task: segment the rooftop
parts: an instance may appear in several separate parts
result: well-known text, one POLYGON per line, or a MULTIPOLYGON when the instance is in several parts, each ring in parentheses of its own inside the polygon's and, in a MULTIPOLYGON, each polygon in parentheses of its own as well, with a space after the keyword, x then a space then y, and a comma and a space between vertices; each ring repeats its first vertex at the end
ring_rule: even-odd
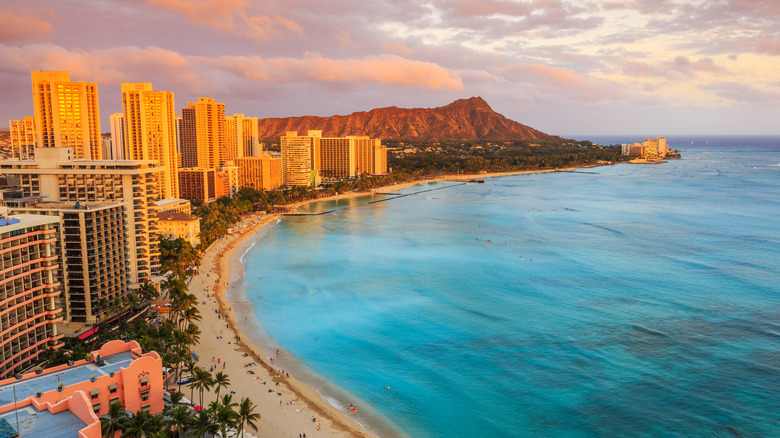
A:
POLYGON ((157 213, 157 217, 158 221, 195 221, 200 220, 200 218, 186 213, 176 212, 160 212, 162 213, 157 213))
POLYGON ((52 437, 73 437, 76 432, 87 425, 67 409, 54 415, 48 410, 37 411, 31 404, 18 409, 9 411, 0 415, 0 418, 5 419, 12 428, 18 432, 21 437, 29 436, 52 437), (17 412, 18 414, 18 430, 17 427, 17 412))
POLYGON ((0 389, 0 407, 14 403, 14 388, 16 392, 17 401, 33 396, 39 391, 44 392, 56 389, 61 382, 66 386, 89 380, 93 374, 98 377, 119 371, 121 367, 126 367, 135 360, 130 351, 127 351, 104 357, 104 366, 97 366, 94 361, 80 365, 73 366, 58 372, 29 378, 4 385, 0 389))

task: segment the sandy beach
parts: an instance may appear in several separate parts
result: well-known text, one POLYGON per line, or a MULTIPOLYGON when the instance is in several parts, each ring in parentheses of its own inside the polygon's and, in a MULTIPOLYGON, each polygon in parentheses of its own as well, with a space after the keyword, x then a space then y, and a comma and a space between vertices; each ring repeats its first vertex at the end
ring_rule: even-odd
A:
MULTIPOLYGON (((260 228, 275 223, 280 215, 265 215, 259 218, 248 219, 237 225, 233 234, 219 240, 208 249, 201 262, 199 273, 189 282, 190 292, 198 296, 199 308, 203 318, 198 324, 202 332, 199 345, 194 349, 199 357, 198 365, 208 370, 221 371, 229 375, 231 385, 220 394, 233 393, 234 401, 247 396, 257 405, 256 411, 262 416, 256 436, 275 437, 294 437, 304 433, 308 436, 339 437, 372 437, 361 426, 321 398, 318 393, 292 376, 282 375, 277 368, 283 368, 283 363, 270 363, 271 358, 262 355, 261 350, 247 342, 238 328, 232 307, 224 298, 230 273, 230 265, 237 266, 230 262, 235 255, 235 249, 244 239, 255 234, 260 228)), ((204 405, 215 399, 215 392, 204 394, 204 405)), ((191 393, 189 387, 181 387, 188 399, 191 393)), ((192 399, 197 405, 199 397, 196 391, 192 399)))
MULTIPOLYGON (((233 393, 234 401, 248 396, 257 406, 256 411, 262 416, 256 436, 275 437, 315 436, 340 437, 374 437, 350 417, 351 413, 340 411, 321 397, 319 393, 290 374, 280 372, 286 365, 276 355, 266 356, 262 351, 273 351, 272 347, 252 345, 239 328, 247 321, 236 321, 236 313, 225 297, 231 275, 230 268, 242 266, 237 248, 248 238, 255 235, 261 228, 272 225, 280 218, 281 214, 267 214, 244 220, 232 228, 234 232, 213 244, 203 256, 198 274, 189 283, 190 292, 197 296, 202 319, 198 324, 202 332, 200 342, 195 351, 199 358, 198 366, 214 372, 223 371, 229 375, 231 385, 220 394, 233 393)), ((376 189, 369 192, 353 192, 291 204, 290 211, 295 211, 301 206, 311 202, 349 198, 376 193, 393 193, 410 186, 435 181, 461 181, 506 175, 568 170, 575 168, 553 170, 443 176, 431 179, 401 183, 376 189)), ((215 392, 204 393, 204 405, 215 399, 215 392)), ((191 392, 185 385, 182 390, 189 399, 191 392)), ((197 405, 199 397, 196 391, 191 398, 197 405)))

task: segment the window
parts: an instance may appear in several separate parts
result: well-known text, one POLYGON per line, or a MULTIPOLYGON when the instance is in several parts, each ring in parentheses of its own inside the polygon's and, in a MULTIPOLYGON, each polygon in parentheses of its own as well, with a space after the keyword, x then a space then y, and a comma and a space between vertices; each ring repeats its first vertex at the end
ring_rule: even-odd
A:
POLYGON ((141 400, 143 401, 147 401, 149 398, 149 392, 145 392, 141 394, 141 400))
POLYGON ((114 383, 115 384, 111 384, 108 386, 109 392, 110 394, 114 394, 116 393, 118 388, 118 384, 114 383))

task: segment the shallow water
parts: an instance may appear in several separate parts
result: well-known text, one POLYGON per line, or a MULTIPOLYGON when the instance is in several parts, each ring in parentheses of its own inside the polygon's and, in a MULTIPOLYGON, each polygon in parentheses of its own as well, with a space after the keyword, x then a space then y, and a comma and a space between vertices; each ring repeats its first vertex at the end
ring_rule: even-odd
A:
MULTIPOLYGON (((663 164, 606 166, 575 173, 548 173, 489 178, 484 184, 432 183, 406 188, 405 193, 435 190, 367 205, 386 196, 319 203, 311 211, 335 211, 318 216, 289 217, 261 233, 244 258, 248 272, 239 285, 263 328, 256 327, 256 336, 269 336, 300 364, 300 372, 315 370, 314 384, 343 404, 358 403, 360 420, 383 435, 407 434, 417 437, 474 436, 733 436, 777 436, 780 432, 780 266, 780 138, 720 138, 669 138, 686 157, 663 164), (327 386, 322 377, 343 389, 327 386), (389 420, 403 432, 386 426, 389 420)), ((601 143, 633 142, 639 139, 590 138, 601 143)))

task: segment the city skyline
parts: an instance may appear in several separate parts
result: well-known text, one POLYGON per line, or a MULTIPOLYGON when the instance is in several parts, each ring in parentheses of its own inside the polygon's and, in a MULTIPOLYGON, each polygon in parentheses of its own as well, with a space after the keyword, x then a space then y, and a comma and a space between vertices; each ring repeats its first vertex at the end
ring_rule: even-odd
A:
POLYGON ((32 70, 70 71, 72 80, 98 83, 103 130, 107 131, 109 114, 122 111, 120 82, 151 82, 155 89, 175 92, 177 109, 204 96, 226 104, 226 113, 260 117, 319 116, 341 115, 381 107, 438 107, 459 98, 482 96, 495 110, 509 118, 554 135, 638 134, 662 132, 666 134, 779 134, 775 121, 780 113, 780 38, 775 30, 780 19, 780 5, 769 0, 677 1, 645 2, 624 0, 569 2, 555 0, 458 2, 363 2, 358 5, 310 2, 260 3, 241 0, 219 1, 149 0, 137 3, 75 1, 64 4, 33 0, 0 8, 0 59, 4 60, 1 125, 33 114, 28 74, 32 70))

